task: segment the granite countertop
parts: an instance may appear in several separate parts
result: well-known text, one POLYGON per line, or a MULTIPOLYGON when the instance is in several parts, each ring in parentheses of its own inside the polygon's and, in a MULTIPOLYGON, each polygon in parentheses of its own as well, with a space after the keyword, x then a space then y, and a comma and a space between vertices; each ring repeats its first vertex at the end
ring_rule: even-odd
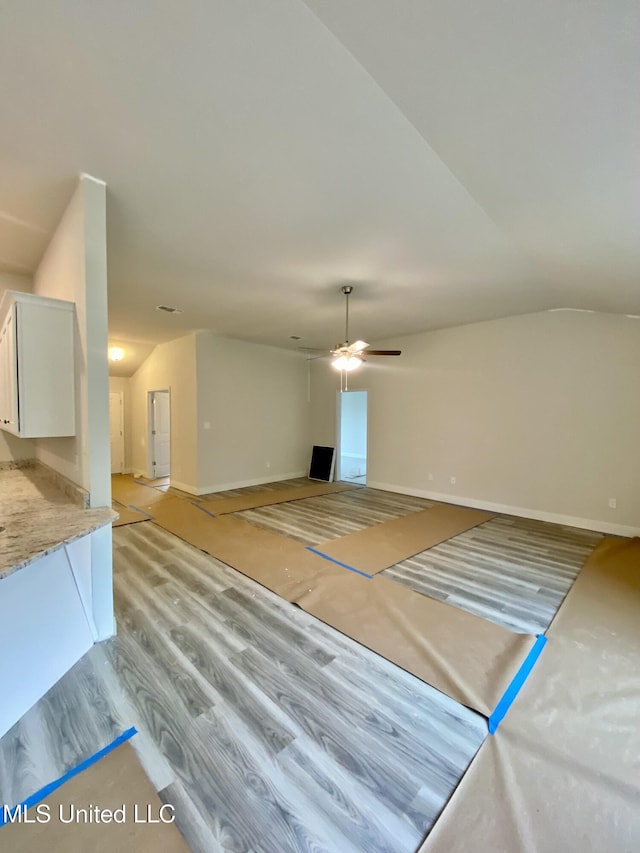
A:
POLYGON ((0 581, 41 557, 111 522, 118 515, 110 508, 85 509, 53 483, 45 471, 36 466, 0 471, 0 528, 4 528, 0 533, 0 581))

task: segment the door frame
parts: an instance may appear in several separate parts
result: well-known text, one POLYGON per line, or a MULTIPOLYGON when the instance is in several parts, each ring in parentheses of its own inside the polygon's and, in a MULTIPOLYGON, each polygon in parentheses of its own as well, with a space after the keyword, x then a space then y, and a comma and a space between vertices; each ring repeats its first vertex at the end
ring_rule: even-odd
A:
POLYGON ((366 439, 367 443, 365 460, 366 472, 365 477, 368 477, 369 463, 369 390, 365 388, 356 388, 351 390, 340 390, 336 392, 336 458, 335 469, 336 473, 334 479, 337 481, 344 481, 341 462, 342 455, 341 448, 341 431, 342 411, 341 402, 343 394, 356 393, 365 393, 367 406, 366 409, 366 439))
MULTIPOLYGON (((125 461, 125 444, 124 421, 124 394, 122 390, 118 391, 111 391, 110 389, 109 394, 110 398, 112 395, 120 397, 120 432, 122 444, 122 451, 121 470, 118 472, 114 472, 111 469, 111 474, 118 473, 123 474, 126 470, 125 461)), ((110 469, 114 468, 110 459, 110 469)))
POLYGON ((172 458, 172 451, 173 431, 171 428, 171 393, 170 388, 156 388, 147 392, 147 470, 146 477, 149 479, 155 479, 155 468, 154 464, 155 444, 155 435, 154 431, 155 421, 153 402, 155 393, 166 393, 169 395, 170 431, 170 458, 172 458))

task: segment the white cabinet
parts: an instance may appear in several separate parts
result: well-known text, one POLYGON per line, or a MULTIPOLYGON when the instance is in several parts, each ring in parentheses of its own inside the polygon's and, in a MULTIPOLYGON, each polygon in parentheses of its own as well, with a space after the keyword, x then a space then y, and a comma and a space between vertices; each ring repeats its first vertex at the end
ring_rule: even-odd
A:
POLYGON ((6 291, 0 305, 0 428, 21 437, 31 438, 75 435, 75 398, 74 331, 75 307, 73 303, 24 293, 6 291))
MULTIPOLYGON (((2 701, 0 705, 0 738, 92 647, 94 641, 91 610, 87 610, 79 592, 76 570, 70 562, 66 548, 60 548, 26 566, 0 581, 0 643, 4 653, 0 657, 0 682, 2 686, 2 701)), ((85 538, 90 545, 91 534, 85 538)))

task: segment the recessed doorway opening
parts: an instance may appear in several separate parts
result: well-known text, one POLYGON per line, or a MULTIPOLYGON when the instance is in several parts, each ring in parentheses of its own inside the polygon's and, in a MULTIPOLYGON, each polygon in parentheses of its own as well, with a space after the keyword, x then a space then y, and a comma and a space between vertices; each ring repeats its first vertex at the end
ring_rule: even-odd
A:
POLYGON ((340 391, 337 397, 338 442, 337 467, 337 479, 362 485, 366 485, 367 473, 367 423, 368 391, 340 391))

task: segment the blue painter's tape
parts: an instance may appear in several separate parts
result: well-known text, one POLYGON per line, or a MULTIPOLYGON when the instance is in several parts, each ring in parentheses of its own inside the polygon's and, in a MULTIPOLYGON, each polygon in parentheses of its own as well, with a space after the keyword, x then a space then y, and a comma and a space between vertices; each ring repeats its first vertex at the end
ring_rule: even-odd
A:
POLYGON ((146 516, 149 520, 153 520, 154 517, 144 510, 134 505, 129 505, 129 508, 134 510, 146 516))
POLYGON ((489 718, 488 723, 490 734, 494 734, 526 680, 534 666, 547 642, 547 638, 543 634, 539 634, 532 648, 497 705, 494 711, 489 718))
POLYGON ((306 549, 317 555, 322 557, 327 560, 348 570, 363 576, 369 579, 372 579, 373 575, 368 574, 333 558, 308 545, 306 549))
POLYGON ((203 512, 210 516, 210 517, 217 518, 216 514, 213 513, 208 510, 201 505, 191 501, 191 505, 199 509, 203 512))
MULTIPOLYGON (((108 754, 135 735, 137 731, 135 727, 131 727, 121 735, 101 750, 88 758, 84 761, 58 779, 48 784, 26 799, 13 809, 8 810, 14 814, 15 810, 21 807, 25 807, 30 808, 36 805, 72 778, 79 774, 108 754)), ((0 811, 0 828, 7 822, 4 817, 4 813, 0 811)))

